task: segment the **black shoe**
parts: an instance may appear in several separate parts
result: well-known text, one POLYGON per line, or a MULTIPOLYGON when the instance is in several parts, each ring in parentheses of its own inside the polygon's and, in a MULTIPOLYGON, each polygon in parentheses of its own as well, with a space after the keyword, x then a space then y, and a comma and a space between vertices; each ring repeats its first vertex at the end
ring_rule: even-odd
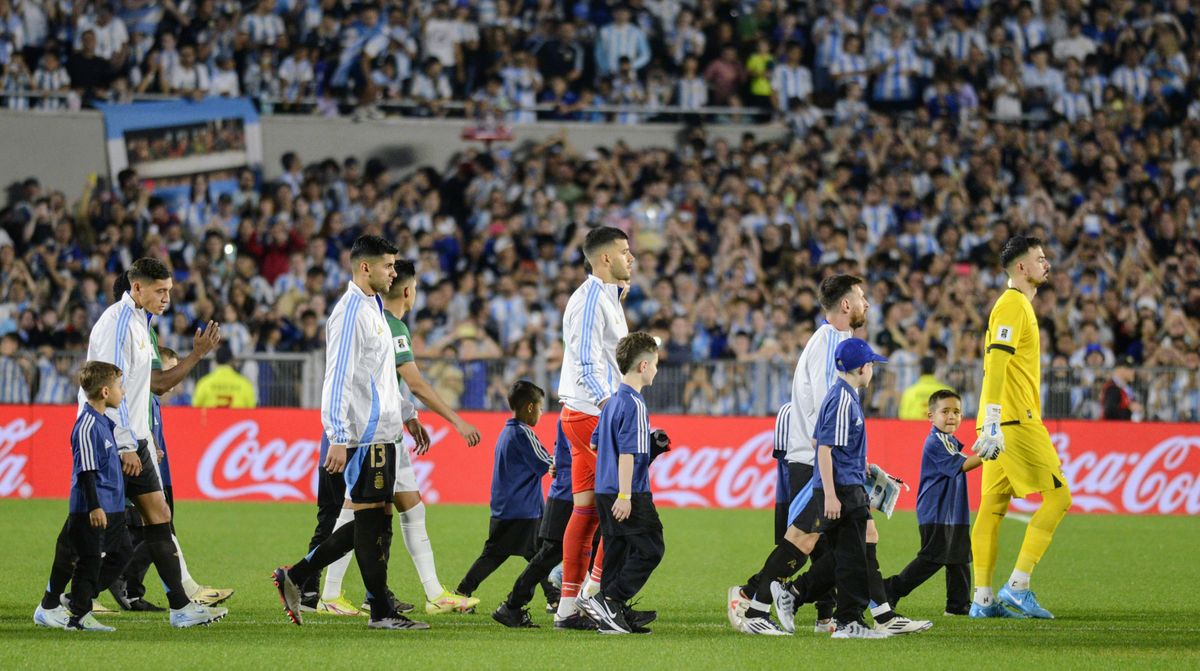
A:
POLYGON ((509 606, 507 602, 503 602, 492 612, 492 618, 499 623, 511 628, 538 628, 538 625, 533 622, 527 608, 513 608, 509 606))
POLYGON ((637 634, 636 629, 645 627, 657 619, 657 612, 652 610, 646 611, 640 611, 633 609, 631 605, 625 605, 623 614, 627 623, 634 628, 637 634))
POLYGON ((129 606, 128 610, 140 612, 165 612, 164 608, 156 605, 142 598, 137 598, 129 601, 129 606))
POLYGON ((598 631, 603 634, 623 634, 632 633, 633 629, 625 617, 625 605, 602 595, 598 595, 590 600, 596 606, 595 610, 599 613, 598 631))
POLYGON ((556 629, 570 630, 597 631, 597 625, 582 614, 578 612, 561 619, 556 619, 554 625, 556 629))
MULTIPOLYGON (((401 601, 397 599, 393 592, 389 588, 388 593, 388 598, 394 611, 400 614, 406 614, 411 612, 416 608, 413 604, 401 601)), ((371 608, 369 598, 362 603, 361 610, 369 612, 371 608)))
POLYGON ((303 592, 301 596, 300 607, 305 612, 316 612, 320 599, 320 592, 303 592))
POLYGON ((110 586, 109 591, 112 596, 121 610, 132 610, 130 605, 131 600, 127 598, 125 594, 126 582, 119 578, 110 586))

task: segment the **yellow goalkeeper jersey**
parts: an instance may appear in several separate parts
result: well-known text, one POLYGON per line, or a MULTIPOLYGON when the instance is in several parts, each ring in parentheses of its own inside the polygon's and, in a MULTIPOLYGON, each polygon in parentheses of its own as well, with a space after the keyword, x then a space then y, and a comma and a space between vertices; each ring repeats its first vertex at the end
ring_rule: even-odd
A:
POLYGON ((985 407, 990 404, 1000 404, 1002 413, 1001 423, 1041 421, 1040 389, 1040 336, 1038 322, 1031 302, 1020 290, 1009 288, 997 299, 990 314, 985 340, 983 380, 977 427, 982 425, 985 407))

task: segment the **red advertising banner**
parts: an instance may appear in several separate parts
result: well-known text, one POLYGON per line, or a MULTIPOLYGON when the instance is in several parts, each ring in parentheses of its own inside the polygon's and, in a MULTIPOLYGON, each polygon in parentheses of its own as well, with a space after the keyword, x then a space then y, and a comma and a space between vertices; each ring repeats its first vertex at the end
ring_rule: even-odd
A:
MULTIPOLYGON (((297 409, 209 410, 166 408, 163 414, 175 494, 179 499, 297 501, 314 501, 321 426, 318 411, 297 409)), ((1200 514, 1200 425, 1065 421, 1049 426, 1072 488, 1075 511, 1146 514, 1200 514)), ((652 416, 654 426, 668 431, 674 448, 655 462, 650 475, 656 501, 665 506, 770 508, 775 503, 775 461, 771 458, 772 418, 652 416)), ((0 498, 66 498, 69 488, 71 460, 68 438, 76 415, 74 406, 0 406, 0 498)), ((413 461, 424 497, 429 502, 480 504, 488 501, 493 457, 492 447, 507 417, 497 413, 465 413, 464 418, 482 430, 484 443, 469 449, 448 424, 431 412, 421 415, 432 437, 433 449, 413 461)), ((922 444, 930 426, 923 422, 868 420, 869 458, 915 488, 902 496, 898 507, 909 510, 915 505, 922 444)), ((549 449, 553 444, 555 415, 546 415, 535 431, 549 449)), ((969 422, 960 429, 960 437, 969 445, 974 433, 969 422)), ((1014 510, 1031 510, 1037 503, 1014 500, 1014 510)), ((971 492, 978 493, 978 472, 972 474, 971 492)))

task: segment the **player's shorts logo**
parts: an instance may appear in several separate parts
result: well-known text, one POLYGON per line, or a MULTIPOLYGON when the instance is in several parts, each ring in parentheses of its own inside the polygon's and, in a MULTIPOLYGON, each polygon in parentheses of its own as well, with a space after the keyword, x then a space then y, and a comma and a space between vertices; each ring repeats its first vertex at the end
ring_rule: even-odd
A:
POLYGON ((376 473, 374 479, 374 489, 383 489, 384 485, 384 478, 382 473, 376 473))

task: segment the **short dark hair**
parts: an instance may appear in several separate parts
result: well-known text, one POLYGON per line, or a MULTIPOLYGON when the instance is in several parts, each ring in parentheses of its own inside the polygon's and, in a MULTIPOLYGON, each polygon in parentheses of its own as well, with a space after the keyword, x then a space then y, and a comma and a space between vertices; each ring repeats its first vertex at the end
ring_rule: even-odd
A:
POLYGON ((164 360, 170 358, 178 360, 180 357, 176 351, 168 347, 161 346, 157 349, 159 349, 159 356, 160 360, 164 360))
POLYGON ((387 240, 379 236, 373 235, 362 235, 355 240, 351 249, 351 259, 355 260, 378 257, 388 254, 394 254, 398 253, 398 248, 387 240))
POLYGON ((131 289, 131 284, 127 272, 120 272, 114 280, 112 291, 113 296, 112 297, 114 302, 120 301, 124 293, 125 293, 131 289))
POLYGON ((416 276, 416 269, 415 265, 411 260, 405 259, 397 259, 394 265, 396 274, 393 285, 406 283, 416 276))
POLYGON ((628 240, 627 234, 623 231, 614 227, 603 226, 594 229, 588 233, 584 241, 583 250, 585 257, 591 258, 592 254, 598 249, 618 240, 628 240))
POLYGON ((1026 254, 1031 249, 1037 247, 1041 247, 1043 243, 1039 238, 1023 235, 1016 235, 1008 239, 1003 248, 1000 255, 1002 266, 1007 269, 1019 258, 1026 254))
POLYGON ((108 362, 94 360, 85 362, 80 372, 80 385, 89 400, 97 399, 102 389, 113 383, 121 376, 122 372, 120 368, 108 362))
POLYGON ((514 413, 532 403, 536 403, 545 398, 545 391, 531 381, 522 379, 513 383, 509 390, 507 397, 508 405, 514 413))
POLYGON ((927 356, 921 358, 919 363, 920 369, 920 373, 923 375, 931 375, 935 373, 937 360, 935 358, 927 356))
POLYGON ((657 352, 658 346, 654 338, 648 332, 632 332, 620 340, 616 349, 616 356, 619 369, 623 375, 631 371, 641 357, 646 354, 657 352))
POLYGON ((958 399, 961 403, 961 396, 956 392, 950 389, 940 389, 930 394, 928 407, 930 411, 934 410, 939 402, 946 399, 958 399))
POLYGON ((129 282, 159 281, 169 279, 171 275, 169 270, 165 264, 157 259, 145 257, 134 262, 130 267, 127 273, 129 282))
POLYGON ((821 281, 818 292, 818 299, 823 309, 827 312, 835 309, 840 302, 854 287, 864 283, 862 277, 846 274, 829 276, 821 281))
POLYGON ((222 343, 218 348, 216 355, 216 362, 220 365, 230 364, 233 361, 234 357, 232 350, 228 343, 222 343))

